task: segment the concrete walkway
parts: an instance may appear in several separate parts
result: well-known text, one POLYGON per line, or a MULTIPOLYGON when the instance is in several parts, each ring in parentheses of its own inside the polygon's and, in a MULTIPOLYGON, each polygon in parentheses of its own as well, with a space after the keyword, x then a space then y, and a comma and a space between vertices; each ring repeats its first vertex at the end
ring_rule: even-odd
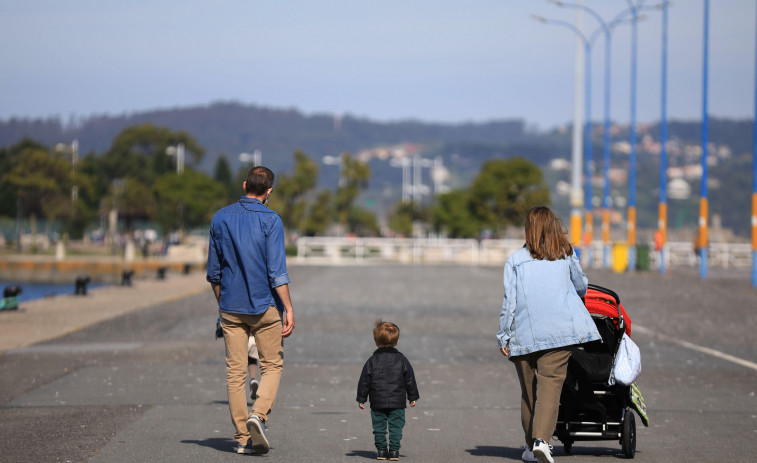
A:
POLYGON ((102 321, 145 308, 211 290, 203 272, 194 272, 187 275, 181 274, 168 274, 164 280, 153 279, 135 280, 132 286, 107 286, 90 290, 86 296, 62 295, 51 298, 38 299, 21 303, 18 311, 0 311, 0 352, 28 346, 65 335, 102 321))
MULTIPOLYGON (((136 281, 133 288, 108 287, 85 297, 66 297, 44 300, 39 310, 27 303, 19 313, 0 313, 0 325, 18 321, 18 330, 58 324, 43 343, 9 350, 0 355, 0 438, 3 442, 2 461, 35 462, 63 461, 96 463, 253 461, 326 463, 376 460, 369 413, 355 405, 355 386, 363 364, 375 349, 371 327, 378 316, 401 326, 400 349, 413 364, 421 395, 418 406, 408 410, 400 462, 519 462, 524 441, 519 419, 520 391, 515 370, 496 348, 496 337, 502 294, 502 267, 458 266, 366 265, 325 267, 289 265, 297 327, 286 343, 286 366, 269 429, 271 452, 262 457, 232 454, 233 436, 226 399, 224 345, 214 337, 215 301, 201 271, 187 276, 169 273, 167 280, 136 281), (92 311, 113 318, 93 324, 92 311)), ((633 335, 643 354, 643 372, 639 380, 652 421, 648 429, 637 421, 637 462, 686 461, 690 462, 751 461, 757 452, 757 397, 757 369, 750 367, 757 362, 757 293, 742 274, 714 274, 703 283, 695 275, 640 273, 619 275, 592 269, 588 280, 616 290, 633 321, 633 335)), ((556 462, 615 462, 622 452, 618 440, 577 442, 569 456, 560 442, 554 441, 556 462)))

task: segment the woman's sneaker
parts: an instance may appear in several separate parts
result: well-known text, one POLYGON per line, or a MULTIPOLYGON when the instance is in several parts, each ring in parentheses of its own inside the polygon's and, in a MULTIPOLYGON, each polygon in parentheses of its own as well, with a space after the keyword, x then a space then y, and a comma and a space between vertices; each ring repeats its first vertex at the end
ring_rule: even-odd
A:
POLYGON ((552 446, 549 445, 541 439, 535 439, 533 449, 533 454, 537 459, 541 463, 554 463, 554 460, 551 455, 552 446))
POLYGON ((387 460, 388 458, 388 452, 389 454, 388 448, 383 448, 385 449, 381 449, 377 450, 377 460, 387 460))

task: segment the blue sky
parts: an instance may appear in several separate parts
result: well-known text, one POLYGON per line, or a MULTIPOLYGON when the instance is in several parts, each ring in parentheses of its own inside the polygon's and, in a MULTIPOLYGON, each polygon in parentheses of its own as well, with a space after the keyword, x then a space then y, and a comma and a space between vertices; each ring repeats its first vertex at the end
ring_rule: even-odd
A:
MULTIPOLYGON (((541 129, 568 122, 572 118, 574 37, 568 29, 536 23, 529 14, 574 22, 576 13, 541 0, 209 0, 115 1, 93 0, 0 0, 0 120, 12 117, 87 116, 206 104, 220 100, 299 109, 307 113, 343 113, 380 120, 418 119, 428 121, 454 122, 520 118, 541 129)), ((754 0, 711 0, 709 114, 720 117, 751 118, 754 111, 756 6, 754 0)), ((703 0, 677 0, 670 10, 668 115, 672 118, 693 120, 701 118, 703 0)), ((648 11, 646 20, 639 24, 639 50, 637 119, 643 123, 660 118, 661 13, 648 11)), ((619 26, 612 39, 612 119, 621 123, 630 120, 630 26, 619 26)), ((600 39, 593 54, 593 119, 602 116, 603 46, 600 39)), ((608 21, 627 7, 626 0, 584 0, 608 21)), ((587 34, 596 28, 594 20, 585 16, 587 34)))

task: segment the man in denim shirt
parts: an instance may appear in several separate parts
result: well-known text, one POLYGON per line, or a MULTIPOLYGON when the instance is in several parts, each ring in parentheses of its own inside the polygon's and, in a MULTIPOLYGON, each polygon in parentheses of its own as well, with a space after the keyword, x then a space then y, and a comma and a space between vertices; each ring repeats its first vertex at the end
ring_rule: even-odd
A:
POLYGON ((264 205, 273 189, 274 173, 267 168, 261 166, 250 169, 243 185, 246 194, 239 201, 216 212, 211 222, 207 269, 207 278, 218 301, 226 349, 228 401, 237 443, 236 453, 268 453, 269 445, 265 432, 268 416, 274 405, 283 368, 283 339, 291 334, 294 328, 294 315, 288 287, 289 281, 286 266, 283 224, 279 215, 264 205), (245 390, 248 338, 254 335, 258 348, 261 375, 257 398, 249 415, 245 390))

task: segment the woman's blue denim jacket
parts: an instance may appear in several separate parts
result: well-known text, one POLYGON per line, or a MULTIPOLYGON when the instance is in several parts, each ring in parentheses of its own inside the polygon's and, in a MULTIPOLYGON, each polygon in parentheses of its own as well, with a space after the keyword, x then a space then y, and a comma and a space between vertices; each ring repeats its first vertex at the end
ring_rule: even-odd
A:
POLYGON ((283 311, 284 307, 273 288, 290 283, 287 272, 283 224, 279 215, 262 204, 258 199, 242 196, 239 201, 216 212, 211 222, 206 279, 211 283, 220 284, 219 309, 224 312, 253 315, 263 313, 272 305, 283 311))
POLYGON ((600 339, 597 329, 581 299, 586 293, 588 281, 575 254, 569 257, 553 261, 534 259, 525 246, 511 255, 504 266, 504 286, 505 292, 500 319, 500 328, 497 335, 500 348, 509 347, 511 357, 548 349, 572 345, 600 339))

